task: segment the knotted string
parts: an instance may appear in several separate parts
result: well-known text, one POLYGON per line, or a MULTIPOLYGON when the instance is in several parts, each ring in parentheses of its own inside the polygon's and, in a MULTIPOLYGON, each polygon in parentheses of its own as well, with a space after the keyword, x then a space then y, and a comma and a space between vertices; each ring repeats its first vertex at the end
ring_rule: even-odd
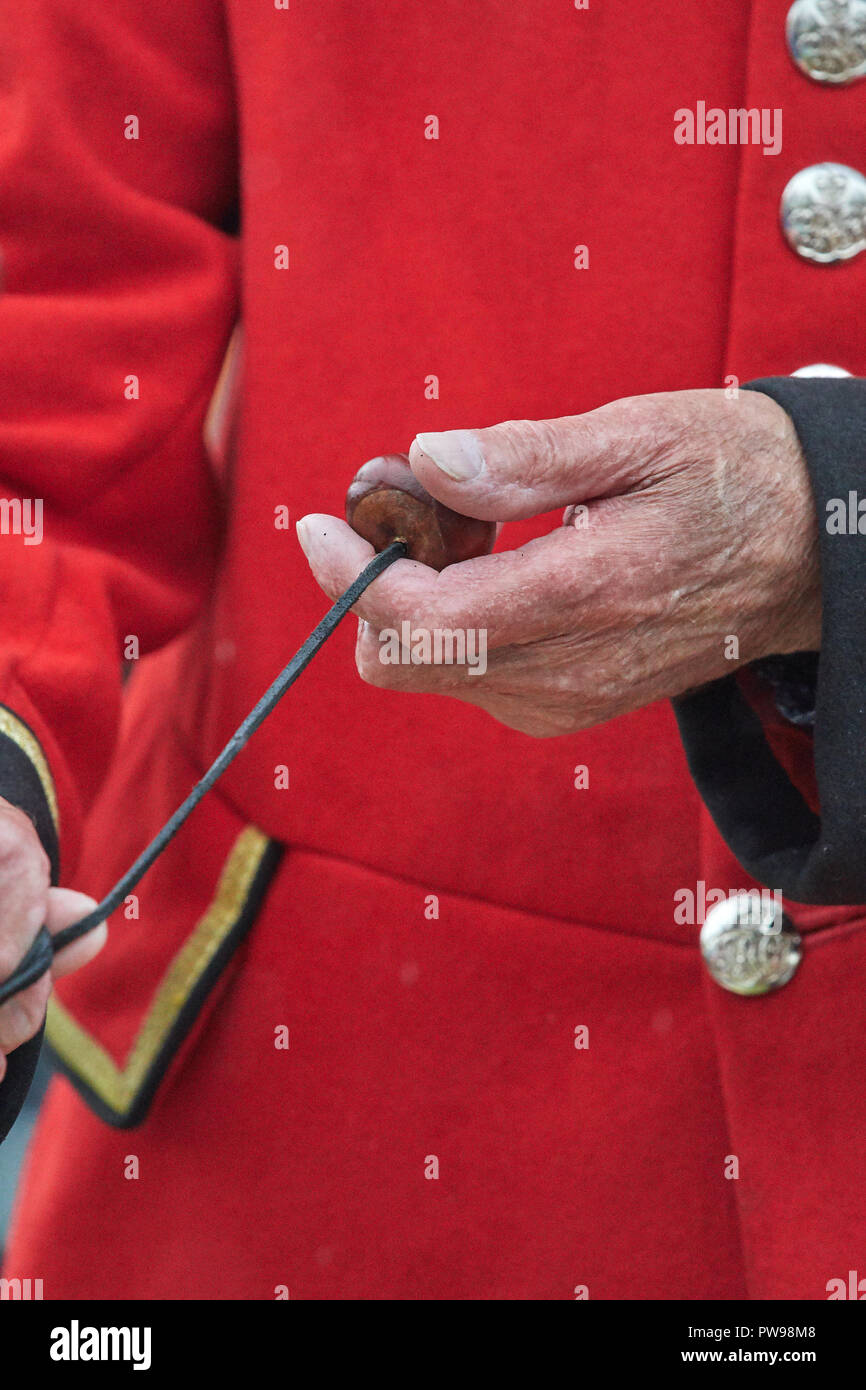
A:
POLYGON ((39 979, 51 966, 53 956, 100 924, 123 903, 125 898, 167 846, 194 809, 248 742, 253 734, 336 629, 342 619, 372 582, 394 562, 408 554, 406 542, 398 540, 376 555, 335 603, 246 717, 204 775, 138 858, 95 909, 77 922, 65 928, 52 937, 44 925, 13 975, 0 985, 0 1005, 39 979))

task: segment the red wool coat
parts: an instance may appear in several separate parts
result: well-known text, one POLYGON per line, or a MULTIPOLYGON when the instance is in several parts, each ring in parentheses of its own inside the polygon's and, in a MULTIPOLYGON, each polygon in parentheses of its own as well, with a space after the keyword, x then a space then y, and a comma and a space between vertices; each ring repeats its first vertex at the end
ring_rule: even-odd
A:
MULTIPOLYGON (((1 545, 0 702, 37 735, 57 796, 64 881, 100 896, 174 808, 326 606, 279 511, 340 510, 347 480, 366 457, 407 447, 416 432, 577 413, 625 394, 722 385, 827 360, 866 375, 862 313, 866 257, 828 268, 797 258, 779 233, 779 195, 793 172, 823 159, 863 165, 864 86, 823 90, 792 65, 783 37, 788 0, 573 3, 569 0, 327 0, 279 8, 268 0, 32 0, 0 20, 8 77, 0 139, 4 267, 2 473, 9 493, 45 499, 44 543, 1 545), (783 150, 676 143, 675 111, 697 105, 783 109, 783 150), (244 322, 236 411, 206 413, 234 326, 244 322), (224 230, 239 199, 241 236, 224 230)), ((740 999, 707 978, 693 925, 674 917, 680 890, 749 886, 700 807, 666 705, 573 737, 534 742, 457 703, 366 688, 355 674, 348 621, 148 875, 96 964, 61 985, 50 1023, 52 1046, 99 1114, 63 1078, 55 1082, 38 1128, 5 1273, 44 1279, 45 1297, 317 1299, 826 1298, 826 1284, 862 1262, 866 1227, 866 1073, 863 1062, 866 914, 856 909, 790 909, 808 937, 799 973, 775 995, 740 999)), ((505 529, 504 546, 556 524, 544 518, 505 529)))

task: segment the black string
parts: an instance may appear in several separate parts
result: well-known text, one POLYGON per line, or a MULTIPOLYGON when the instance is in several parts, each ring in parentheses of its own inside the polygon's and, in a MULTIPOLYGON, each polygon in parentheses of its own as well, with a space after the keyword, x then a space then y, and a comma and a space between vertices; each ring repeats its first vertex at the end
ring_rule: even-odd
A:
POLYGON ((14 974, 0 985, 0 1004, 30 985, 50 968, 53 955, 99 925, 122 904, 127 895, 163 851, 193 810, 243 748, 257 729, 335 630, 342 619, 371 583, 395 561, 407 555, 408 549, 404 541, 396 541, 372 559, 358 577, 339 598, 243 721, 216 759, 187 797, 129 869, 92 912, 52 937, 44 926, 14 974))

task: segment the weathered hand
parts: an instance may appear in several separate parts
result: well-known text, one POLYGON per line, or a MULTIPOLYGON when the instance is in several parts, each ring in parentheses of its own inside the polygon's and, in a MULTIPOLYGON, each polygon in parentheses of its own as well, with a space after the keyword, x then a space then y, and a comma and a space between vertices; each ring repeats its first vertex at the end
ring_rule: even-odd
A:
MULTIPOLYGON (((7 979, 21 962, 43 923, 52 935, 79 920, 97 905, 93 899, 77 891, 50 887, 48 860, 32 823, 24 812, 0 798, 0 980, 7 979)), ((52 980, 79 968, 95 956, 105 943, 108 928, 103 924, 57 954, 51 972, 0 1006, 0 1081, 7 1070, 5 1056, 37 1033, 44 1015, 52 980)))
MULTIPOLYGON (((563 526, 527 545, 447 567, 441 574, 408 560, 397 561, 359 601, 358 669, 366 682, 387 688, 444 693, 480 706, 506 725, 539 737, 573 732, 699 685, 763 655, 820 647, 820 585, 817 555, 817 523, 804 460, 790 419, 776 403, 760 393, 699 390, 626 398, 580 416, 548 421, 512 421, 485 429, 419 436, 409 453, 413 470, 432 495, 467 516, 503 521, 530 517, 568 504, 563 526), (383 630, 399 631, 407 620, 413 631, 486 629, 487 663, 484 675, 466 665, 395 663, 382 659, 394 645, 379 639, 383 630)), ((299 538, 318 582, 332 598, 353 580, 372 554, 369 544, 334 517, 311 515, 298 524, 299 538)))

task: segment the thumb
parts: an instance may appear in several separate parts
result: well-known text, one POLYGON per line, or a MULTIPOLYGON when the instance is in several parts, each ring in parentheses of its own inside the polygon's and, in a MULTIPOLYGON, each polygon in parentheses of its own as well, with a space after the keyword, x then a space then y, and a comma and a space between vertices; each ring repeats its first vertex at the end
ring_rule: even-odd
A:
MULTIPOLYGON (((53 936, 65 928, 79 921, 97 907, 97 902, 93 898, 76 890, 58 887, 49 889, 45 921, 49 933, 53 936)), ((94 958, 103 947, 107 939, 107 924, 103 922, 63 949, 55 956, 52 971, 54 978, 59 978, 80 968, 94 958)))
POLYGON ((672 399, 704 393, 680 392, 621 399, 584 414, 549 420, 512 420, 483 429, 418 434, 408 454, 413 472, 435 498, 458 512, 475 518, 504 521, 530 517, 568 504, 627 492, 652 475, 660 457, 682 439, 682 402, 672 411, 672 399))

